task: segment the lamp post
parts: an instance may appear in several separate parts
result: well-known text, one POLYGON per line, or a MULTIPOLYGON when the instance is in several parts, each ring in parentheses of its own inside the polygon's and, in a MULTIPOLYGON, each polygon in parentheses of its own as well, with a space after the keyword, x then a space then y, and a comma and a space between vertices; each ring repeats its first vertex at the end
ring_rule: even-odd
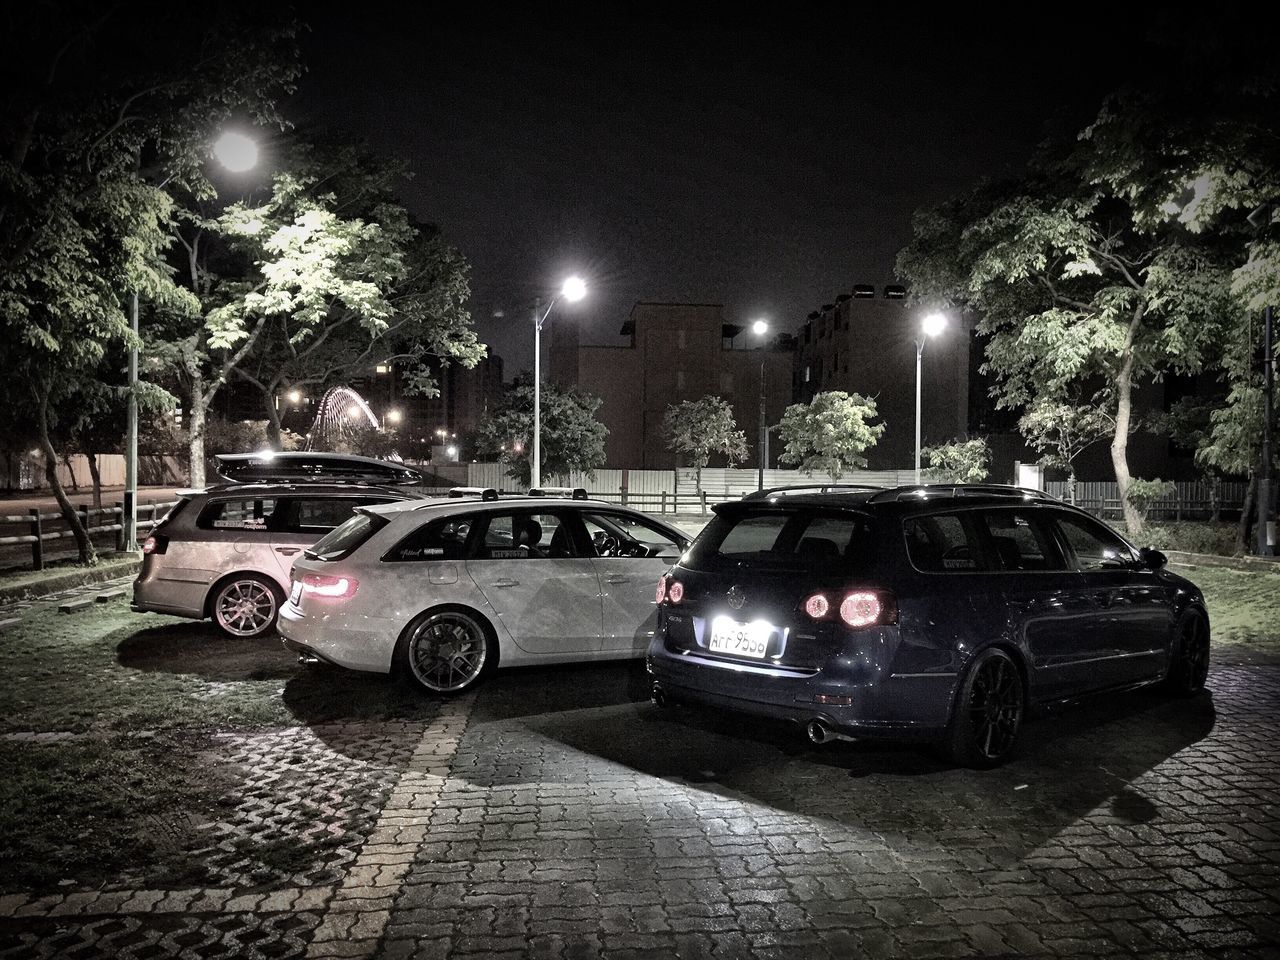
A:
MULTIPOLYGON (((121 520, 124 545, 130 550, 135 549, 137 544, 138 424, 137 396, 138 384, 138 351, 137 344, 139 329, 137 290, 130 294, 130 321, 133 340, 128 357, 128 385, 126 442, 125 487, 121 520)), ((235 173, 246 172, 256 165, 258 158, 258 146, 252 138, 242 133, 226 131, 213 143, 212 154, 228 171, 235 173)))
POLYGON ((562 299, 572 303, 581 300, 586 294, 586 283, 578 276, 571 276, 564 281, 559 296, 552 298, 545 311, 541 310, 540 302, 535 302, 533 313, 535 329, 534 414, 530 474, 530 487, 541 487, 540 463, 540 332, 557 300, 562 299))
POLYGON ((766 467, 768 444, 766 421, 766 388, 765 367, 767 356, 764 352, 765 345, 763 339, 768 332, 769 326, 765 320, 759 319, 752 323, 752 333, 761 340, 759 349, 762 353, 760 365, 759 392, 758 481, 758 490, 764 490, 764 471, 766 467))
POLYGON ((927 316, 922 322, 919 336, 915 339, 916 353, 916 398, 915 421, 915 458, 914 462, 915 484, 921 483, 922 415, 922 357, 924 346, 928 339, 934 338, 941 334, 947 325, 946 317, 938 312, 927 316))
MULTIPOLYGON (((1271 556, 1275 554, 1277 537, 1276 522, 1272 517, 1275 501, 1275 485, 1273 471, 1274 374, 1275 362, 1275 341, 1272 305, 1266 305, 1263 314, 1263 412, 1260 471, 1257 494, 1257 509, 1258 515, 1256 551, 1259 556, 1271 556)), ((1259 240, 1274 221, 1278 202, 1273 200, 1259 206, 1249 214, 1248 220, 1259 240)))

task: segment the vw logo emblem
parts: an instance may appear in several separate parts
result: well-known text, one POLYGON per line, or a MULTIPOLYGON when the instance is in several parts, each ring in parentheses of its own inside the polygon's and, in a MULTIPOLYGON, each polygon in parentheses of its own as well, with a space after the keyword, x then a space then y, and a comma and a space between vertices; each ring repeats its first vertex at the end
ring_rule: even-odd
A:
POLYGON ((739 611, 744 605, 746 601, 746 597, 739 585, 733 585, 729 590, 727 594, 727 601, 732 608, 739 611))

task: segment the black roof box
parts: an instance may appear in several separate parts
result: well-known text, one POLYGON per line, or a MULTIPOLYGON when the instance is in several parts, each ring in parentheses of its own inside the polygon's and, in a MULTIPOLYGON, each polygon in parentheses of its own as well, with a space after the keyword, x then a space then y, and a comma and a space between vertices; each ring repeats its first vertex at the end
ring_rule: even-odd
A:
POLYGON ((249 454, 218 454, 213 457, 214 469, 219 476, 232 483, 299 482, 398 484, 424 484, 424 478, 420 471, 401 463, 351 455, 313 452, 283 452, 263 451, 249 454))

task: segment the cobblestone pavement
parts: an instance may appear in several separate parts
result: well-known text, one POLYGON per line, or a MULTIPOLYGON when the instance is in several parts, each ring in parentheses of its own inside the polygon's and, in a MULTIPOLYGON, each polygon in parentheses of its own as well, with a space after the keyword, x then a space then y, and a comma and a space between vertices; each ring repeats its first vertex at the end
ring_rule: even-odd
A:
MULTIPOLYGON (((355 837, 324 871, 273 876, 265 887, 232 861, 218 887, 201 890, 104 890, 0 898, 0 957, 332 957, 349 956, 868 957, 1027 956, 1280 957, 1280 665, 1236 662, 1214 667, 1209 694, 1185 703, 1141 693, 1080 705, 1034 721, 1020 757, 999 771, 951 770, 924 750, 864 744, 809 747, 792 728, 710 713, 658 710, 644 701, 646 680, 638 664, 501 673, 474 698, 446 703, 435 718, 378 734, 369 723, 362 748, 332 725, 269 734, 243 745, 270 776, 289 776, 291 746, 307 735, 389 772, 378 804, 361 804, 355 837)), ((303 754, 295 784, 318 780, 309 802, 339 790, 345 774, 303 754)), ((247 802, 266 824, 298 818, 247 802)))

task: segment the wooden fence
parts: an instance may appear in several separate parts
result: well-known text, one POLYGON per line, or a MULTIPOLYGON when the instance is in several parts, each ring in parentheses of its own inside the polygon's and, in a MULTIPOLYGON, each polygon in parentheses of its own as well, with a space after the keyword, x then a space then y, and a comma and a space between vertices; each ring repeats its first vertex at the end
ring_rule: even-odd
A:
MULTIPOLYGON (((1149 520, 1207 520, 1214 513, 1214 495, 1209 485, 1199 481, 1180 481, 1175 484, 1174 496, 1152 502, 1147 514, 1149 520)), ((1115 481, 1076 483, 1076 504, 1104 519, 1122 518, 1123 512, 1115 481)), ((1219 513, 1237 513, 1242 507, 1248 484, 1239 480, 1219 484, 1217 496, 1219 513)), ((1046 493, 1067 500, 1067 483, 1063 481, 1049 481, 1045 483, 1046 493)))
MULTIPOLYGON (((60 511, 45 513, 33 508, 24 515, 0 515, 0 527, 19 527, 26 532, 0 536, 0 547, 30 546, 31 568, 35 570, 45 569, 46 545, 57 541, 70 540, 74 543, 74 534, 68 527, 60 511)), ((117 501, 113 506, 97 508, 86 504, 75 508, 81 523, 91 537, 96 534, 115 533, 114 548, 121 551, 137 547, 126 543, 122 519, 124 511, 123 503, 117 501)), ((138 503, 138 531, 151 530, 177 501, 138 503)))

